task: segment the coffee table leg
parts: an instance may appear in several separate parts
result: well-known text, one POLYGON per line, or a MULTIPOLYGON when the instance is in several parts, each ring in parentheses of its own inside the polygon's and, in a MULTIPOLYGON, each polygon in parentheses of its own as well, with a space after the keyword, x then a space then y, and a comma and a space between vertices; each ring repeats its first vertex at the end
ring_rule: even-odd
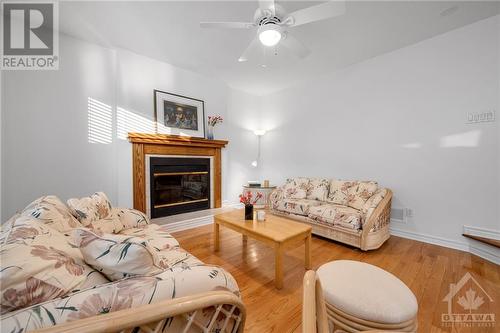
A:
POLYGON ((215 222, 214 223, 214 249, 215 251, 219 251, 219 243, 220 239, 219 230, 219 224, 215 222))
POLYGON ((309 233, 307 237, 305 239, 305 268, 307 269, 311 269, 311 233, 309 233))
POLYGON ((275 285, 277 289, 282 289, 283 285, 283 247, 278 243, 276 243, 275 248, 275 285))
POLYGON ((246 235, 242 235, 242 240, 244 243, 247 242, 248 237, 246 235))

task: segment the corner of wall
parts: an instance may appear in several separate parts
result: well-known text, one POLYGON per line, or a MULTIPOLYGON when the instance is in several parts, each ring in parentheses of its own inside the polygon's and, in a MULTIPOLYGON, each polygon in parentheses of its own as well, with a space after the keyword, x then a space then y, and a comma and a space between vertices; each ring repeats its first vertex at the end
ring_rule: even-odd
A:
POLYGON ((3 122, 2 120, 4 112, 4 86, 3 82, 4 76, 2 71, 0 69, 0 224, 3 223, 4 219, 3 214, 2 216, 3 208, 2 210, 3 204, 3 193, 2 178, 3 169, 2 165, 4 160, 2 156, 3 148, 2 150, 3 139, 2 141, 3 131, 3 122))

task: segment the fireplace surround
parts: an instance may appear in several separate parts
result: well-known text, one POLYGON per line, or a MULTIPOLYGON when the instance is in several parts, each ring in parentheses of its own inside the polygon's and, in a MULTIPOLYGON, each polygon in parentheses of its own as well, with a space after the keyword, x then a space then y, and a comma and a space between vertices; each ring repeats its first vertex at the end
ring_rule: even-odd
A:
POLYGON ((188 211, 211 208, 221 208, 221 151, 229 141, 222 140, 213 140, 161 134, 129 133, 128 138, 132 145, 133 197, 134 208, 142 211, 152 218, 177 214, 183 212, 181 207, 188 211), (152 170, 152 166, 157 158, 169 161, 159 165, 157 170, 152 170), (170 189, 165 191, 161 191, 165 186, 170 189), (158 180, 153 179, 156 171, 158 180), (155 204, 159 210, 155 213, 155 204), (208 182, 204 182, 208 178, 208 182))

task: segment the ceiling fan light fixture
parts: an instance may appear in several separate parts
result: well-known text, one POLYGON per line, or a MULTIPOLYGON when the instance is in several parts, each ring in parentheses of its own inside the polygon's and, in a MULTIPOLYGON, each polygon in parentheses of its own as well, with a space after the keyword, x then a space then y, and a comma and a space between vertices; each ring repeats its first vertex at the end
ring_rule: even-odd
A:
POLYGON ((269 24, 261 26, 261 27, 258 34, 260 42, 265 46, 270 47, 274 46, 278 44, 282 37, 282 30, 280 26, 275 24, 269 24))

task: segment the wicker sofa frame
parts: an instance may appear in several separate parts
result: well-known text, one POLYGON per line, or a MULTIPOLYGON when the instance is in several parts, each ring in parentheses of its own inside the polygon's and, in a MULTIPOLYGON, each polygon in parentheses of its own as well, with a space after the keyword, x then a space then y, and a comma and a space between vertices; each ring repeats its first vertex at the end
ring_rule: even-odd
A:
POLYGON ((210 333, 214 332, 214 325, 222 320, 223 324, 221 332, 226 332, 226 328, 232 327, 231 333, 243 333, 246 316, 246 309, 240 298, 228 291, 212 291, 189 296, 182 297, 118 311, 60 324, 54 326, 32 331, 34 333, 61 333, 65 332, 78 333, 127 333, 131 332, 160 333, 172 318, 180 316, 184 321, 184 326, 182 332, 191 332, 210 333), (195 319, 197 314, 207 309, 213 309, 208 325, 204 325, 195 319))
MULTIPOLYGON (((294 220, 308 224, 312 226, 312 233, 320 236, 353 246, 359 248, 364 251, 378 249, 390 236, 389 226, 392 200, 392 190, 388 189, 386 195, 375 209, 368 219, 364 222, 362 230, 351 230, 337 226, 322 224, 308 217, 279 211, 272 209, 272 204, 270 210, 273 214, 290 218, 294 220)), ((275 192, 280 191, 280 189, 276 189, 270 196, 275 192)))

